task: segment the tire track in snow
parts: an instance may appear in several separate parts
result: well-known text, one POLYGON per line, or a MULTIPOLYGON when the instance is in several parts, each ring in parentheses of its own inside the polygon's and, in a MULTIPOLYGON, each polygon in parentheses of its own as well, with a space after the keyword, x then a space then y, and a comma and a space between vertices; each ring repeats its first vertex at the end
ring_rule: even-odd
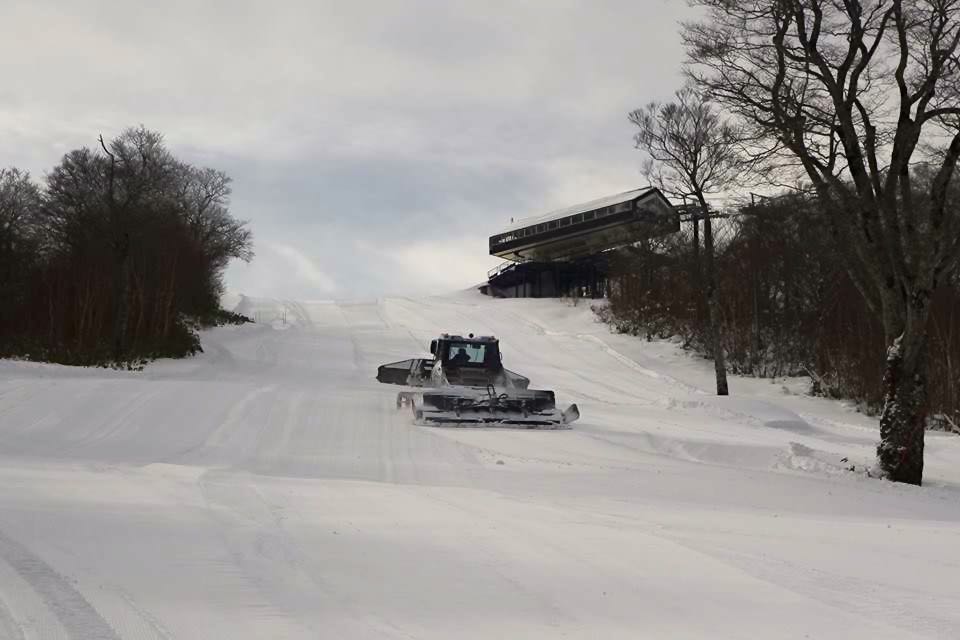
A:
POLYGON ((838 572, 834 572, 766 554, 745 553, 727 548, 722 544, 677 538, 675 543, 726 565, 750 577, 846 614, 901 630, 907 638, 921 635, 938 638, 956 638, 956 625, 949 615, 937 615, 936 607, 927 602, 926 595, 894 583, 873 583, 838 572))
POLYGON ((278 387, 277 383, 257 387, 247 392, 245 396, 238 401, 232 406, 221 423, 206 439, 205 445, 215 447, 223 445, 229 437, 230 433, 240 424, 249 406, 258 399, 261 395, 275 392, 278 387))
POLYGON ((0 555, 33 589, 63 626, 72 638, 79 640, 121 640, 113 628, 67 579, 26 547, 0 532, 0 555))
MULTIPOLYGON (((636 370, 647 376, 663 381, 663 377, 649 370, 610 348, 601 340, 585 334, 573 334, 548 330, 546 327, 523 316, 512 310, 504 309, 503 315, 513 319, 518 326, 525 326, 537 336, 549 339, 573 339, 590 343, 597 343, 610 355, 629 368, 636 370)), ((598 401, 604 404, 623 404, 625 399, 634 399, 641 406, 653 404, 656 399, 646 390, 639 390, 635 388, 626 388, 612 383, 608 380, 600 380, 576 368, 563 369, 568 374, 589 385, 593 385, 612 394, 614 399, 604 399, 582 392, 579 387, 571 394, 593 401, 598 401)), ((520 345, 522 350, 532 361, 539 355, 526 350, 520 345)), ((551 360, 544 360, 544 364, 555 365, 551 360)))
POLYGON ((16 620, 2 599, 0 599, 0 637, 7 638, 11 640, 25 640, 22 627, 16 620))
POLYGON ((116 588, 116 592, 129 607, 148 627, 160 640, 174 640, 174 635, 163 624, 158 618, 142 607, 128 593, 116 588))
POLYGON ((647 377, 682 388, 694 394, 703 394, 704 390, 681 381, 673 377, 646 367, 635 360, 612 347, 605 341, 596 335, 585 333, 573 333, 550 330, 546 327, 514 311, 507 310, 507 313, 539 335, 560 338, 571 338, 596 345, 602 351, 625 366, 647 377))
POLYGON ((215 523, 226 552, 244 581, 258 596, 255 604, 262 609, 262 615, 271 619, 279 637, 327 637, 414 638, 375 612, 365 611, 340 594, 335 585, 326 581, 313 570, 310 556, 287 530, 285 508, 269 502, 254 483, 254 476, 245 472, 207 470, 196 482, 209 515, 215 523), (318 620, 313 614, 319 605, 326 605, 347 614, 346 618, 335 622, 318 620))
MULTIPOLYGON (((84 434, 80 439, 69 444, 62 449, 64 453, 72 453, 93 446, 102 444, 104 440, 109 440, 130 426, 131 420, 136 413, 141 410, 150 402, 164 393, 166 389, 159 388, 140 392, 129 399, 121 411, 108 422, 98 425, 94 425, 90 431, 84 434)), ((63 418, 58 419, 62 422, 63 418)))

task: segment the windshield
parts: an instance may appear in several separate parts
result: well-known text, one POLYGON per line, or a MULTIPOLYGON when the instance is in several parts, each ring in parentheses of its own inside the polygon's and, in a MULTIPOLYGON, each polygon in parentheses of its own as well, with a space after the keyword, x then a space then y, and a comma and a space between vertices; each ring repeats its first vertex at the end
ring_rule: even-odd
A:
POLYGON ((454 366, 474 364, 483 364, 486 356, 486 345, 473 343, 462 342, 454 342, 450 344, 446 362, 454 366))

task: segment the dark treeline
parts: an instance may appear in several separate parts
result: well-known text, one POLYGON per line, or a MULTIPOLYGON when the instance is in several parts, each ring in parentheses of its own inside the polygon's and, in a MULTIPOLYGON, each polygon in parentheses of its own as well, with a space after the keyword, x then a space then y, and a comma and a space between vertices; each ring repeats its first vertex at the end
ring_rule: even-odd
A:
POLYGON ((145 358, 188 355, 200 349, 194 327, 224 319, 218 303, 223 290, 222 275, 231 258, 252 259, 251 231, 229 214, 230 178, 221 171, 193 166, 175 158, 165 146, 161 135, 141 127, 126 130, 118 138, 68 152, 39 185, 18 169, 0 170, 0 355, 76 364, 130 363, 145 358))
MULTIPOLYGON (((816 202, 801 195, 789 195, 742 208, 737 216, 713 220, 717 234, 716 257, 722 342, 731 372, 760 376, 810 375, 815 392, 834 397, 856 399, 868 410, 878 411, 882 404, 885 340, 882 322, 869 309, 849 275, 816 202)), ((703 297, 698 287, 698 254, 693 247, 693 221, 687 221, 681 233, 616 252, 613 262, 610 289, 609 319, 620 331, 659 337, 680 336, 688 346, 705 354, 710 352, 703 297)), ((929 325, 930 426, 951 429, 960 428, 960 282, 955 278, 941 285, 934 294, 929 325)))

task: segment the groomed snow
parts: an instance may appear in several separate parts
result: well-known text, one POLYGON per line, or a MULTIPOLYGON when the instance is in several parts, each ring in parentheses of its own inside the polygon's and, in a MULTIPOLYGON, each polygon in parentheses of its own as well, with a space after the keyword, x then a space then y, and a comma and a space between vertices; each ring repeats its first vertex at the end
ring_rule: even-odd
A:
POLYGON ((0 361, 0 639, 321 638, 960 638, 960 437, 928 434, 926 487, 899 486, 865 477, 877 439, 876 423, 837 403, 805 397, 801 381, 731 379, 732 398, 713 397, 711 366, 671 345, 609 334, 587 308, 550 300, 494 300, 466 293, 446 297, 342 303, 236 299, 237 308, 262 323, 205 332, 202 357, 151 364, 142 374, 0 361), (581 407, 583 418, 568 431, 533 431, 420 428, 394 409, 395 388, 375 383, 376 365, 422 354, 431 337, 445 330, 501 336, 506 365, 581 407))

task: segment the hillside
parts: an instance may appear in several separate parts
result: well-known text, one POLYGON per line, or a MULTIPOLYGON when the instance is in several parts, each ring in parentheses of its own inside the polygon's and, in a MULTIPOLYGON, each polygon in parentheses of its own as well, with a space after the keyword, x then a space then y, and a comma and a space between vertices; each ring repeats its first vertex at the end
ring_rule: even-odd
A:
POLYGON ((554 300, 499 300, 464 293, 423 299, 391 298, 361 302, 303 302, 238 298, 235 309, 259 322, 204 332, 204 353, 190 360, 154 362, 141 373, 0 361, 0 638, 598 638, 954 638, 960 626, 957 550, 960 541, 960 437, 928 433, 924 488, 891 484, 866 477, 877 439, 877 424, 838 403, 804 396, 804 381, 731 378, 731 398, 712 396, 712 367, 669 344, 610 334, 588 309, 554 300), (500 336, 506 366, 530 377, 537 388, 555 389, 560 403, 577 402, 584 417, 567 431, 417 428, 393 406, 396 389, 374 381, 377 364, 422 355, 431 337, 446 330, 500 336))

